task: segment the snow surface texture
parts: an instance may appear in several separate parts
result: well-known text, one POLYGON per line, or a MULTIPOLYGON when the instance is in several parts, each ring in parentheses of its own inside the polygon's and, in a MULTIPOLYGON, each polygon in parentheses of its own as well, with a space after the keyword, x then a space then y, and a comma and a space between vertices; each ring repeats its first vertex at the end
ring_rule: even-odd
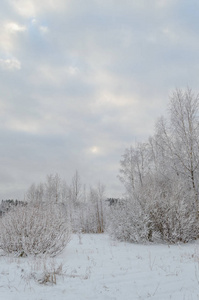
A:
POLYGON ((73 235, 71 241, 68 245, 63 253, 54 259, 50 258, 43 259, 35 258, 16 258, 4 256, 0 256, 0 299, 5 300, 75 300, 85 300, 89 299, 104 300, 117 300, 151 299, 164 300, 168 299, 183 300, 192 300, 199 299, 199 243, 195 243, 183 245, 138 245, 118 242, 112 240, 105 234, 97 235, 73 235))

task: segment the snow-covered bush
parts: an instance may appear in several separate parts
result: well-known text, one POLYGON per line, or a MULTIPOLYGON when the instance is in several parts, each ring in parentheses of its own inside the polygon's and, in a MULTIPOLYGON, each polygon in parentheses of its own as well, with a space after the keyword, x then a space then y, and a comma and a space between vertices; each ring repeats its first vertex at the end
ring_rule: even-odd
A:
POLYGON ((108 229, 111 236, 121 241, 126 241, 136 243, 158 242, 162 241, 163 242, 173 243, 182 242, 186 243, 197 238, 199 234, 199 223, 194 205, 195 205, 193 191, 187 190, 185 186, 176 181, 171 183, 169 188, 167 185, 167 192, 163 193, 161 189, 151 184, 140 189, 139 197, 126 198, 115 204, 110 206, 109 215, 109 224, 108 229))
POLYGON ((155 241, 159 240, 159 236, 152 228, 153 225, 150 219, 149 214, 143 211, 139 206, 133 205, 130 199, 124 199, 120 202, 111 206, 109 212, 109 218, 108 231, 111 236, 121 241, 125 241, 135 243, 143 243, 155 241))
POLYGON ((171 243, 183 242, 185 243, 192 240, 196 239, 198 237, 199 229, 199 223, 195 212, 194 205, 194 197, 192 192, 186 190, 182 185, 178 186, 176 183, 171 194, 163 198, 159 197, 159 198, 152 202, 148 210, 153 230, 154 231, 159 234, 159 235, 163 241, 171 243))
POLYGON ((65 214, 59 204, 34 202, 24 206, 18 206, 7 213, 0 219, 0 248, 8 253, 14 253, 19 256, 36 255, 46 255, 55 256, 63 250, 70 239, 70 226, 65 214))

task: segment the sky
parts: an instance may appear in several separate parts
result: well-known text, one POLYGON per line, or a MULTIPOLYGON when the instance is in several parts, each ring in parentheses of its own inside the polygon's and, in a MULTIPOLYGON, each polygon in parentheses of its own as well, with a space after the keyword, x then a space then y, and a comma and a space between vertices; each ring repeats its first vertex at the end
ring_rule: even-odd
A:
POLYGON ((195 0, 50 0, 1 0, 0 7, 0 199, 23 199, 25 193, 31 184, 45 181, 47 174, 58 174, 69 183, 77 169, 84 184, 93 186, 100 182, 106 186, 107 197, 121 197, 124 188, 117 177, 120 166, 120 159, 126 148, 137 142, 146 141, 149 135, 153 135, 156 119, 166 113, 169 97, 176 88, 192 88, 197 94, 199 87, 199 2, 195 0))

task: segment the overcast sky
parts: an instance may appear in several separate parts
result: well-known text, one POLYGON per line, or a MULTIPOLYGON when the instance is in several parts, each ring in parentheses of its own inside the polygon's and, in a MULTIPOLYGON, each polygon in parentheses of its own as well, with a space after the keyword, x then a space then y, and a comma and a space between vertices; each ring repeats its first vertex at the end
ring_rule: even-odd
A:
POLYGON ((75 171, 79 171, 82 181, 89 186, 100 182, 106 184, 107 196, 122 195, 122 186, 117 178, 120 160, 125 148, 138 141, 144 141, 153 133, 155 121, 166 111, 169 96, 174 89, 189 86, 195 91, 199 92, 199 0, 57 0, 1 0, 0 7, 0 200, 6 198, 23 199, 25 191, 33 182, 38 183, 45 180, 47 174, 58 174, 69 182, 75 171))

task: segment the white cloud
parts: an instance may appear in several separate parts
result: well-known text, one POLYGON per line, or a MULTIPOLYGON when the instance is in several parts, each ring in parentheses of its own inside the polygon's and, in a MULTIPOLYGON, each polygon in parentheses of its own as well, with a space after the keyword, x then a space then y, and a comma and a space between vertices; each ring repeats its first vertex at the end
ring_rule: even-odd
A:
POLYGON ((13 50, 14 46, 13 40, 11 39, 9 34, 5 33, 7 32, 0 29, 0 50, 4 52, 9 52, 13 50))
POLYGON ((18 39, 19 35, 27 30, 26 26, 24 25, 18 24, 18 23, 13 21, 13 22, 6 20, 8 21, 3 20, 5 21, 0 22, 0 51, 2 51, 5 53, 13 53, 18 44, 18 39))
POLYGON ((20 70, 21 68, 21 63, 18 59, 14 58, 10 59, 0 59, 0 67, 5 70, 20 70))
POLYGON ((31 74, 31 82, 38 86, 46 85, 50 84, 51 86, 58 87, 62 86, 67 79, 70 79, 76 77, 81 76, 81 73, 79 68, 75 66, 70 66, 65 65, 61 66, 57 66, 49 64, 41 64, 41 65, 37 67, 34 73, 35 74, 31 74))
POLYGON ((25 122, 21 120, 10 120, 7 125, 8 128, 13 130, 16 131, 31 133, 37 133, 39 131, 39 127, 37 122, 35 121, 29 121, 25 122))
POLYGON ((125 106, 129 103, 132 103, 133 101, 132 97, 129 98, 124 95, 118 95, 105 90, 105 91, 102 90, 100 94, 100 96, 97 101, 98 105, 109 106, 114 106, 118 107, 125 106))
POLYGON ((6 31, 13 33, 16 32, 22 32, 26 31, 26 26, 20 25, 14 22, 9 22, 5 24, 5 27, 6 31))
POLYGON ((77 75, 80 71, 78 67, 75 67, 71 66, 67 68, 67 73, 73 76, 73 75, 77 75))
POLYGON ((44 34, 48 33, 49 29, 48 26, 40 25, 40 21, 38 19, 34 18, 31 20, 31 24, 37 28, 42 34, 44 34))
POLYGON ((35 18, 34 17, 31 21, 32 26, 33 25, 37 25, 38 24, 38 20, 35 18))
POLYGON ((44 34, 48 33, 49 30, 47 26, 39 26, 39 29, 42 34, 44 34))
POLYGON ((168 8, 176 4, 177 0, 156 0, 156 5, 159 7, 163 8, 167 8, 168 6, 168 8))
POLYGON ((28 18, 39 15, 41 13, 50 11, 57 12, 63 11, 64 7, 65 8, 69 1, 61 0, 42 0, 44 1, 38 0, 10 0, 11 3, 18 14, 24 17, 28 18))
POLYGON ((27 17, 31 17, 35 15, 37 10, 36 8, 35 1, 27 0, 12 0, 9 2, 11 2, 13 6, 20 15, 27 17))
POLYGON ((179 31, 178 33, 174 32, 176 31, 175 28, 172 28, 166 27, 162 29, 162 33, 172 42, 176 42, 175 43, 179 41, 179 35, 178 37, 179 31))

